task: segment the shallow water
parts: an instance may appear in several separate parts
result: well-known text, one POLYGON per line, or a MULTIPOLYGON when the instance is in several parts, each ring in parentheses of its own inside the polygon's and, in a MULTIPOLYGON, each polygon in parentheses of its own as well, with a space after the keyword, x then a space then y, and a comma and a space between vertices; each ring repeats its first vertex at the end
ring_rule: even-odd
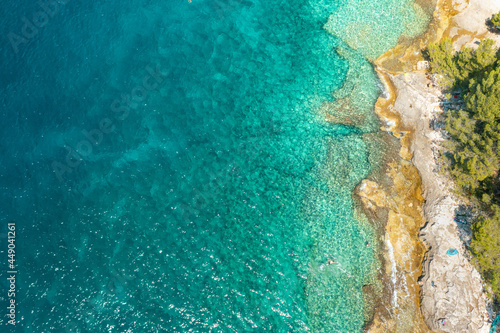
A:
MULTIPOLYGON (((351 190, 374 169, 368 159, 381 153, 369 150, 361 135, 377 131, 379 125, 372 109, 379 92, 374 72, 366 59, 380 54, 395 43, 397 39, 417 17, 408 1, 379 0, 375 1, 195 1, 110 1, 103 3, 83 3, 72 0, 48 16, 46 23, 18 45, 7 37, 2 51, 2 119, 0 175, 2 228, 1 251, 7 250, 7 221, 16 222, 18 332, 228 332, 259 331, 282 332, 358 332, 364 327, 362 285, 376 282, 375 236, 366 218, 354 212, 351 190), (343 102, 358 123, 326 122, 325 113, 345 112, 343 102), (361 44, 352 43, 352 23, 361 20, 368 31, 361 44), (369 3, 388 20, 358 10, 369 3), (385 44, 372 43, 374 34, 387 36, 385 44)), ((23 15, 30 21, 41 8, 27 0, 2 6, 4 30, 23 36, 23 15)), ((8 287, 2 269, 2 289, 8 287)), ((1 301, 9 302, 4 292, 1 301)))

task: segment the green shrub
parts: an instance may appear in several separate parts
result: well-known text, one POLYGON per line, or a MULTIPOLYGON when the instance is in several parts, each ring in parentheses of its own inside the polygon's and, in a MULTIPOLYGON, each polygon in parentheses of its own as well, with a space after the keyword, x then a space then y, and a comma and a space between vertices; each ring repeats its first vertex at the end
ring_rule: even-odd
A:
POLYGON ((496 295, 500 295, 500 207, 496 205, 492 205, 492 214, 488 217, 482 217, 474 224, 473 229, 474 237, 471 244, 471 247, 476 259, 476 266, 482 274, 484 278, 489 284, 496 295))
POLYGON ((495 14, 494 14, 491 20, 492 24, 499 29, 500 29, 500 12, 499 12, 495 14))
POLYGON ((455 78, 458 73, 456 63, 454 56, 452 40, 448 38, 444 38, 440 43, 436 43, 429 45, 428 49, 428 53, 430 58, 430 64, 432 72, 442 75, 444 78, 444 82, 440 82, 447 86, 453 82, 455 78))

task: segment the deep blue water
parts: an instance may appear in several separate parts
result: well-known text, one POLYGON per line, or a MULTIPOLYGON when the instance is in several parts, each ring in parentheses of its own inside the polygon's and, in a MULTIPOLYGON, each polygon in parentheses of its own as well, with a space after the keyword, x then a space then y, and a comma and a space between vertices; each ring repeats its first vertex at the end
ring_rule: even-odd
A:
MULTIPOLYGON (((373 70, 364 57, 374 55, 353 49, 350 40, 322 29, 331 14, 341 13, 358 1, 270 1, 248 0, 181 1, 137 0, 99 2, 70 0, 48 9, 50 15, 39 15, 40 5, 28 0, 1 3, 3 45, 1 51, 0 214, 0 309, 8 305, 7 222, 16 223, 16 327, 9 326, 7 316, 0 316, 0 325, 17 332, 361 332, 364 323, 362 285, 374 282, 376 248, 364 246, 376 236, 364 217, 354 213, 351 191, 372 169, 363 133, 378 131, 378 123, 371 110, 379 92, 373 70), (350 105, 349 113, 360 115, 362 123, 341 125, 325 121, 325 109, 342 101, 350 105), (336 265, 325 265, 332 258, 336 265)), ((405 30, 402 19, 382 26, 395 38, 405 30)), ((379 1, 382 10, 391 8, 391 1, 379 1)), ((379 28, 377 16, 367 23, 379 28)))

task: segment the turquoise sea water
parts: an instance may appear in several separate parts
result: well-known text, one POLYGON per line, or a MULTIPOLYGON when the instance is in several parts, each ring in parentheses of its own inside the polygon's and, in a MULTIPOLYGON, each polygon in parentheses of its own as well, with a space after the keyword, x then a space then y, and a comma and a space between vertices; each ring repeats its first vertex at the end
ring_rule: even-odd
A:
POLYGON ((1 316, 0 325, 17 332, 361 332, 364 324, 362 285, 374 283, 376 238, 366 218, 353 211, 352 189, 373 170, 373 156, 362 134, 377 131, 379 124, 371 109, 380 91, 372 67, 367 61, 392 46, 402 32, 411 36, 418 11, 410 1, 378 0, 311 1, 205 0, 180 1, 138 0, 97 2, 61 1, 58 6, 47 0, 47 15, 39 15, 42 7, 29 0, 1 3, 3 42, 1 50, 2 130, 0 138, 1 235, 0 239, 1 309, 7 307, 7 222, 16 223, 16 327, 9 327, 6 316, 1 316), (342 124, 325 121, 327 115, 355 115, 358 122, 342 124), (372 11, 359 10, 369 5, 372 11))

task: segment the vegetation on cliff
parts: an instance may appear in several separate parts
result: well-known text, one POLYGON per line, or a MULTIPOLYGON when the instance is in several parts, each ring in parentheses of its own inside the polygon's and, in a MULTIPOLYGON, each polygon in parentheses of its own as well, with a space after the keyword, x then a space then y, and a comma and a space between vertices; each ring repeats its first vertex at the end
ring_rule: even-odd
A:
POLYGON ((455 180, 458 190, 471 199, 481 212, 479 217, 473 226, 473 240, 471 246, 477 266, 496 295, 500 297, 500 182, 499 178, 500 158, 500 54, 494 47, 494 42, 487 39, 482 41, 477 49, 464 48, 459 52, 454 52, 451 39, 445 39, 440 42, 429 46, 428 53, 432 72, 440 75, 440 82, 448 93, 461 96, 458 110, 449 110, 446 115, 446 130, 449 135, 446 145, 447 151, 443 155, 446 160, 446 167, 455 180))

